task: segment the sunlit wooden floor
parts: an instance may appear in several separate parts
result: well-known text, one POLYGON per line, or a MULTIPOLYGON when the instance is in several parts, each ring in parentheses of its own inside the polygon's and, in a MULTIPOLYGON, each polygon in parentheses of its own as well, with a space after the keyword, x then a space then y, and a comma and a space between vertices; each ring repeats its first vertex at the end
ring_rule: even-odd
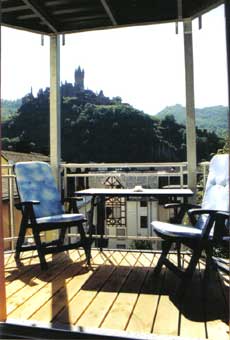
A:
MULTIPOLYGON (((28 258, 28 252, 23 255, 21 268, 17 268, 12 254, 5 255, 5 268, 8 320, 27 320, 41 323, 51 323, 53 327, 73 325, 94 328, 124 330, 130 332, 149 333, 199 338, 218 339, 229 339, 228 316, 229 277, 220 277, 214 273, 211 278, 209 286, 205 289, 206 299, 201 286, 202 262, 195 276, 187 290, 182 302, 178 298, 179 279, 167 270, 163 270, 159 278, 154 278, 153 269, 160 254, 139 252, 111 251, 92 251, 92 265, 89 269, 85 263, 84 251, 80 250, 74 250, 67 253, 47 256, 50 268, 46 271, 41 271, 37 257, 28 258)), ((184 258, 185 265, 187 261, 187 254, 184 258)))

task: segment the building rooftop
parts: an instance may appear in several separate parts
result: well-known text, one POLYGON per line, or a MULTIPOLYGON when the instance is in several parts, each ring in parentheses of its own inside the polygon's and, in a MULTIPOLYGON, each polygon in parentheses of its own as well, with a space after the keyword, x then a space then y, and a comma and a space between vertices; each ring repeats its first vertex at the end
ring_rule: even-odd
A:
POLYGON ((42 161, 49 162, 49 157, 43 154, 31 152, 32 153, 15 152, 17 151, 2 150, 1 153, 8 161, 9 162, 13 163, 25 161, 42 161))

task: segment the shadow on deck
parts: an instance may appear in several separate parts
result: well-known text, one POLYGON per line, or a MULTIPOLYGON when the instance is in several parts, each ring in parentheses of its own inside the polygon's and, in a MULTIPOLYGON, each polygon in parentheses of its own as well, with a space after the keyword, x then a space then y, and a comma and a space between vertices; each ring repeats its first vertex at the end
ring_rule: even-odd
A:
MULTIPOLYGON (((74 338, 72 331, 78 331, 77 339, 90 334, 90 338, 123 338, 146 337, 155 339, 156 335, 180 336, 188 338, 229 339, 228 321, 229 317, 228 303, 229 289, 229 277, 212 273, 208 286, 204 287, 201 280, 204 266, 201 262, 182 299, 180 297, 180 280, 172 273, 164 269, 159 276, 155 277, 153 271, 159 257, 157 253, 117 251, 108 250, 101 252, 93 249, 91 267, 87 267, 84 260, 84 252, 80 250, 54 255, 47 256, 50 268, 46 271, 41 271, 37 257, 23 257, 21 267, 17 268, 12 254, 5 257, 5 262, 8 324, 17 329, 17 334, 21 334, 17 327, 24 324, 34 327, 21 331, 24 335, 38 327, 45 327, 45 334, 51 338, 74 338), (47 334, 60 328, 66 333, 61 333, 60 337, 56 334, 47 334)), ((185 255, 183 262, 185 266, 189 255, 185 255)), ((170 255, 172 259, 176 259, 175 255, 170 255)))

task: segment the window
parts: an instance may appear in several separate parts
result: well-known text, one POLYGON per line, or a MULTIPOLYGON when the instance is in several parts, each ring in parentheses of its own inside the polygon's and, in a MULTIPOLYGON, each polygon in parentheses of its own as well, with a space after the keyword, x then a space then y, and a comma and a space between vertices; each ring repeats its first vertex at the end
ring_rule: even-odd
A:
POLYGON ((124 244, 117 244, 117 249, 126 249, 126 245, 124 244))
POLYGON ((118 228, 117 228, 116 232, 117 236, 124 237, 126 234, 126 229, 122 228, 124 229, 118 228))
POLYGON ((140 207, 147 207, 147 201, 143 200, 141 200, 140 203, 140 207))
POLYGON ((147 228, 147 216, 140 216, 140 228, 147 228))

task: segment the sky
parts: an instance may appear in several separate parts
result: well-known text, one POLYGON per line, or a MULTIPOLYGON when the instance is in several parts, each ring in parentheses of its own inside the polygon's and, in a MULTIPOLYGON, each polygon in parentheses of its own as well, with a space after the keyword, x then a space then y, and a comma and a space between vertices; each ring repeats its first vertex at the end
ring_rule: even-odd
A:
MULTIPOLYGON (((182 24, 179 25, 179 34, 175 34, 175 23, 152 25, 87 32, 65 35, 65 45, 61 47, 61 81, 74 83, 74 70, 79 66, 85 70, 85 87, 96 92, 103 90, 105 96, 111 97, 120 96, 123 101, 148 114, 156 114, 167 106, 178 104, 185 105, 185 84, 184 61, 183 30, 182 24)), ((218 105, 227 105, 227 75, 224 7, 222 6, 202 16, 202 29, 198 30, 198 21, 194 19, 193 28, 194 75, 195 89, 195 106, 199 108, 218 105)), ((32 89, 35 96, 39 89, 49 87, 49 37, 45 36, 44 46, 41 46, 41 35, 2 27, 2 99, 20 99, 32 89)))

